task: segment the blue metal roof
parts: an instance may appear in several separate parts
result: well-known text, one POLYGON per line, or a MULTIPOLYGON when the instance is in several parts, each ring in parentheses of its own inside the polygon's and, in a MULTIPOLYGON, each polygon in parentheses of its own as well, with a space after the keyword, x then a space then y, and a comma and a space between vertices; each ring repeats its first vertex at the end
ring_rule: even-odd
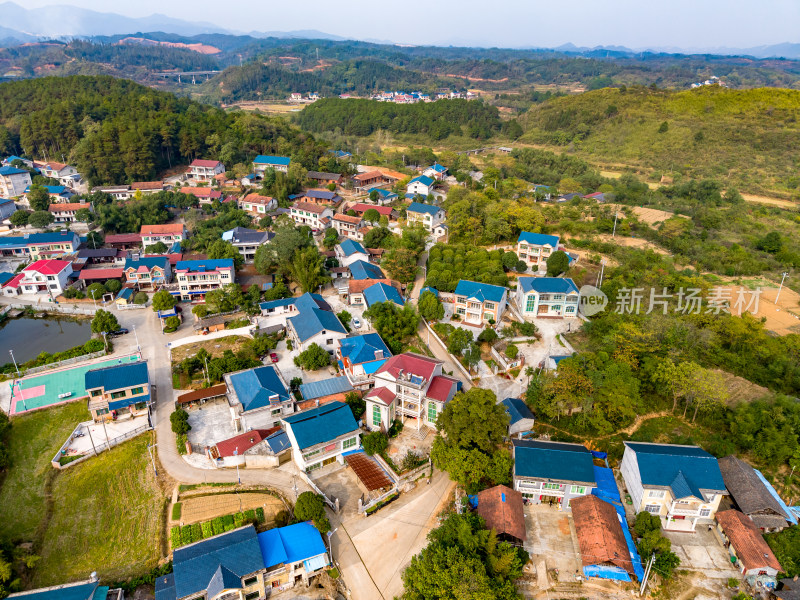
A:
POLYGON ((290 427, 300 449, 304 449, 327 442, 347 433, 357 433, 358 426, 348 405, 338 401, 334 401, 319 407, 282 418, 284 422, 290 427))
POLYGON ((379 196, 383 199, 393 198, 397 198, 399 195, 389 190, 384 189, 380 188, 375 188, 374 190, 370 190, 370 194, 373 191, 377 192, 379 196))
POLYGON ((0 272, 0 285, 4 284, 15 276, 15 274, 14 273, 4 272, 0 272))
POLYGON ((208 598, 214 598, 227 589, 242 589, 242 584, 241 577, 237 575, 221 564, 217 569, 206 587, 208 598))
POLYGON ((459 280, 454 293, 459 296, 465 296, 468 298, 473 298, 481 302, 487 301, 497 302, 501 302, 507 290, 503 287, 490 284, 476 282, 468 280, 459 280))
MULTIPOLYGON (((72 193, 64 186, 59 186, 45 185, 38 187, 43 187, 47 190, 49 194, 53 194, 60 195, 66 192, 72 193)), ((31 186, 27 186, 25 192, 25 193, 29 193, 31 186)), ((22 172, 27 172, 26 170, 22 172)))
POLYGON ((116 297, 115 300, 123 299, 128 301, 132 297, 134 292, 133 288, 122 288, 116 297))
POLYGON ((338 318, 331 310, 320 307, 315 298, 317 295, 307 293, 295 299, 295 305, 299 314, 288 319, 302 343, 324 330, 337 332, 345 334, 346 330, 338 318))
POLYGON ((326 190, 317 190, 311 189, 302 194, 307 197, 328 200, 333 200, 339 196, 334 192, 326 190))
POLYGON ((625 445, 635 452, 641 479, 643 485, 666 487, 671 489, 676 499, 693 496, 699 499, 703 498, 701 490, 721 492, 726 489, 716 458, 699 447, 631 442, 625 442, 625 445))
POLYGON ((378 266, 363 260, 357 260, 350 264, 349 267, 352 279, 356 280, 371 279, 382 279, 386 277, 378 266))
POLYGON ((424 170, 432 169, 436 172, 439 173, 443 173, 447 171, 447 168, 437 163, 434 163, 434 164, 424 170))
POLYGON ((403 299, 397 289, 390 285, 380 282, 372 285, 363 290, 363 295, 368 308, 377 303, 384 302, 393 302, 400 306, 404 305, 403 299))
POLYGON ((7 176, 18 174, 28 173, 28 171, 14 167, 9 165, 10 166, 6 166, 0 167, 0 175, 7 176))
POLYGON ((355 253, 359 253, 368 254, 364 247, 358 242, 351 239, 347 239, 340 243, 340 247, 345 256, 348 257, 355 253))
POLYGON ((439 294, 439 291, 435 288, 427 286, 423 287, 420 291, 420 299, 424 293, 429 292, 433 294, 438 298, 439 294))
POLYGON ((306 383, 299 386, 299 390, 304 400, 311 400, 335 394, 353 391, 353 388, 346 376, 338 376, 318 381, 306 383))
MULTIPOLYGON (((264 563, 255 529, 250 525, 186 546, 175 549, 173 556, 174 586, 176 596, 180 598, 210 589, 213 580, 223 578, 230 584, 232 576, 240 579, 264 568, 264 563), (217 575, 221 566, 230 573, 217 575)), ((159 578, 156 583, 156 593, 164 587, 161 583, 163 578, 159 578)))
POLYGON ((228 268, 233 269, 234 265, 233 259, 228 258, 224 259, 212 259, 198 260, 178 261, 176 264, 176 271, 187 270, 191 272, 196 272, 215 271, 213 270, 228 268))
POLYGON ((438 207, 433 205, 416 202, 412 202, 407 208, 407 212, 423 213, 427 213, 433 215, 435 215, 442 209, 438 207))
POLYGON ((137 361, 132 363, 116 365, 90 370, 85 373, 85 389, 88 390, 92 389, 103 388, 106 392, 126 388, 147 384, 149 381, 146 361, 137 361))
POLYGON ((767 481, 762 472, 755 468, 754 471, 769 493, 778 503, 792 524, 796 525, 798 524, 798 520, 793 512, 780 497, 772 484, 767 481))
POLYGON ((282 527, 271 529, 258 535, 258 540, 265 567, 269 568, 281 564, 289 564, 307 560, 322 555, 327 555, 327 550, 319 532, 310 521, 282 527))
POLYGON ((169 266, 169 259, 165 256, 149 256, 147 257, 140 257, 137 259, 126 258, 124 265, 124 270, 131 268, 138 270, 140 267, 144 266, 148 271, 155 267, 160 267, 166 271, 169 266))
POLYGON ((534 416, 526 404, 520 398, 507 398, 502 401, 502 404, 506 407, 506 411, 510 417, 510 424, 514 424, 524 419, 534 419, 534 416))
POLYGON ((144 395, 140 395, 133 397, 127 397, 117 400, 113 400, 109 401, 108 406, 109 410, 119 410, 141 402, 150 404, 151 397, 149 393, 144 395))
POLYGON ((282 430, 269 436, 265 441, 272 451, 273 453, 277 454, 285 450, 291 446, 290 441, 286 432, 282 430))
POLYGON ((174 573, 169 573, 169 574, 158 578, 155 582, 155 600, 177 600, 175 589, 174 573))
POLYGON ((259 304, 261 310, 267 310, 280 307, 284 307, 289 306, 295 304, 296 298, 290 297, 291 298, 286 298, 263 302, 259 304))
POLYGON ((392 356, 388 348, 380 336, 376 333, 368 333, 366 334, 345 338, 340 340, 340 352, 341 356, 348 358, 350 363, 356 365, 371 362, 378 360, 384 360, 392 356), (376 359, 376 352, 381 352, 382 359, 376 359))
POLYGON ((535 233, 523 231, 519 234, 518 243, 526 243, 534 245, 549 246, 555 249, 557 248, 560 240, 559 236, 549 235, 539 233, 535 233))
POLYGON ((556 480, 571 481, 596 485, 591 452, 582 445, 565 443, 527 440, 512 440, 514 447, 514 475, 544 480, 556 480))
POLYGON ((410 180, 409 184, 416 182, 422 183, 424 185, 429 187, 434 184, 434 180, 430 177, 424 175, 420 175, 410 180))
POLYGON ((51 232, 33 233, 21 236, 8 236, 0 238, 0 247, 15 246, 25 246, 33 244, 66 243, 78 244, 79 236, 71 231, 58 231, 56 232, 51 232))
POLYGON ((271 165, 271 164, 288 166, 290 163, 290 157, 286 157, 265 155, 259 155, 252 161, 256 164, 266 164, 271 165))
POLYGON ((277 403, 289 400, 289 395, 287 390, 277 373, 274 366, 268 365, 233 374, 229 376, 232 385, 245 411, 266 407, 273 403, 277 403), (271 403, 270 398, 277 395, 276 399, 271 403))
POLYGON ((27 592, 24 596, 24 600, 92 600, 95 592, 99 585, 99 582, 83 582, 85 583, 69 584, 53 589, 27 592))
POLYGON ((524 293, 532 291, 539 293, 556 293, 560 294, 579 293, 579 289, 571 278, 547 277, 519 277, 518 280, 519 285, 524 293))
POLYGON ((330 153, 334 155, 338 158, 343 158, 352 156, 352 154, 348 152, 340 150, 329 150, 329 154, 330 153))

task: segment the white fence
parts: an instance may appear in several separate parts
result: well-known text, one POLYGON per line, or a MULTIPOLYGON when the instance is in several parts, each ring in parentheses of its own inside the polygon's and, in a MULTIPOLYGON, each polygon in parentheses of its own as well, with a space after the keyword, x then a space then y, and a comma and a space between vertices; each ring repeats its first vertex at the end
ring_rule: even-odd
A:
POLYGON ((25 370, 25 376, 30 375, 49 370, 51 370, 77 363, 89 361, 106 355, 106 351, 104 350, 92 353, 77 356, 52 363, 35 367, 25 370))
POLYGON ((106 450, 110 449, 151 429, 153 427, 148 423, 117 437, 102 443, 94 444, 92 450, 76 459, 63 465, 59 462, 62 457, 62 452, 66 450, 73 441, 76 435, 87 423, 80 423, 59 450, 51 462, 52 466, 57 469, 62 470, 86 460, 106 450))
POLYGON ((13 309, 25 310, 30 308, 37 312, 43 311, 50 312, 56 312, 66 314, 81 315, 94 316, 97 309, 93 306, 88 306, 84 307, 75 305, 57 304, 45 303, 47 304, 10 304, 9 306, 13 309))

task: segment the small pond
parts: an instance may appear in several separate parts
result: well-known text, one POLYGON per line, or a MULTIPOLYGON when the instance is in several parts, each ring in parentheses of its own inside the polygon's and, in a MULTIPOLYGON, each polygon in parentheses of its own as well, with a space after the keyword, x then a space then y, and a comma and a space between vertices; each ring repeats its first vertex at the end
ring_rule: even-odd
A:
POLYGON ((44 351, 54 353, 69 349, 85 343, 91 338, 90 320, 64 317, 48 317, 40 318, 23 316, 4 320, 0 325, 0 365, 12 361, 8 350, 13 350, 14 356, 18 363, 23 363, 34 358, 44 351))

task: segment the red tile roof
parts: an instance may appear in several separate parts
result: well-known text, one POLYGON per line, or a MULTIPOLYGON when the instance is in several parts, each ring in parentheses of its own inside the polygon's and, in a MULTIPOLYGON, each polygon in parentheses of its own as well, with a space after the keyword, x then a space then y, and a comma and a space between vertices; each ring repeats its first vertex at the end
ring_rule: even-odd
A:
POLYGON ((353 179, 358 182, 367 181, 374 179, 383 178, 383 173, 379 171, 376 170, 362 173, 360 173, 354 176, 353 179))
POLYGON ((581 552, 583 566, 602 564, 609 564, 619 567, 632 574, 634 573, 629 551, 616 509, 610 504, 593 495, 589 495, 569 500, 581 552))
POLYGON ((222 193, 217 190, 213 190, 207 187, 190 187, 183 187, 178 190, 181 193, 195 195, 199 199, 204 198, 219 199, 222 197, 222 193))
POLYGON ((71 262, 66 260, 50 259, 42 259, 34 262, 22 270, 25 272, 38 272, 42 274, 56 275, 64 270, 66 267, 71 265, 71 262))
POLYGON ((347 209, 349 210, 353 210, 357 213, 362 214, 368 210, 372 209, 376 210, 380 214, 389 217, 394 209, 389 206, 381 206, 362 203, 357 203, 347 209))
POLYGON ((139 233, 126 233, 124 234, 113 234, 105 236, 105 243, 127 243, 142 242, 142 235, 139 233))
POLYGON ((394 400, 396 395, 388 388, 384 387, 375 387, 363 398, 366 400, 378 401, 388 407, 394 400))
POLYGON ((443 362, 413 353, 405 353, 389 358, 377 372, 378 373, 386 372, 397 378, 401 371, 405 374, 411 374, 420 376, 427 380, 432 376, 436 366, 443 362))
MULTIPOLYGON (((394 285, 394 287, 399 287, 390 279, 368 279, 358 280, 350 279, 348 283, 348 293, 351 294, 363 292, 363 290, 377 283, 384 283, 388 285, 394 285)), ((348 270, 350 269, 346 268, 344 269, 348 270)))
POLYGON ((311 203, 299 201, 293 204, 292 207, 296 209, 319 214, 326 210, 330 210, 330 208, 326 206, 322 205, 318 205, 311 203))
POLYGON ((250 193, 245 196, 242 200, 242 202, 246 202, 266 205, 274 202, 274 197, 265 196, 255 193, 250 193))
POLYGON ((737 555, 747 571, 767 567, 782 571, 782 568, 769 546, 764 539, 759 529, 748 516, 736 510, 726 510, 716 513, 715 517, 734 548, 737 555))
POLYGON ((213 168, 217 166, 220 162, 216 160, 196 159, 189 165, 191 166, 204 167, 209 168, 213 168))
POLYGON ((339 221, 358 225, 362 222, 362 218, 358 216, 351 216, 344 214, 336 214, 333 218, 334 221, 339 221))
POLYGON ((446 376, 437 376, 433 378, 426 394, 428 397, 441 402, 445 402, 449 399, 451 391, 458 385, 456 380, 446 376))
POLYGON ((506 534, 522 541, 526 540, 526 528, 523 507, 523 498, 521 493, 501 484, 478 493, 478 502, 477 513, 484 519, 487 529, 493 529, 499 534, 506 534))
POLYGON ((242 455, 245 451, 259 443, 274 433, 280 430, 280 427, 275 427, 268 429, 255 429, 222 441, 216 443, 216 447, 218 452, 221 457, 228 457, 233 456, 238 447, 238 455, 242 455))
POLYGON ((141 235, 164 234, 182 234, 184 230, 184 225, 176 223, 176 224, 145 225, 142 225, 140 233, 141 235))
POLYGON ((79 280, 90 280, 109 279, 120 278, 124 276, 124 270, 121 268, 114 269, 113 267, 108 269, 82 269, 79 276, 79 280))
POLYGON ((3 287, 18 288, 21 280, 23 278, 23 274, 19 273, 11 279, 1 286, 3 287))
POLYGON ((164 185, 163 181, 153 181, 151 182, 135 182, 130 185, 131 189, 136 190, 144 190, 163 189, 164 185))
POLYGON ((49 204, 49 212, 59 212, 76 211, 80 209, 85 208, 89 209, 92 205, 89 203, 58 203, 54 204, 49 204))

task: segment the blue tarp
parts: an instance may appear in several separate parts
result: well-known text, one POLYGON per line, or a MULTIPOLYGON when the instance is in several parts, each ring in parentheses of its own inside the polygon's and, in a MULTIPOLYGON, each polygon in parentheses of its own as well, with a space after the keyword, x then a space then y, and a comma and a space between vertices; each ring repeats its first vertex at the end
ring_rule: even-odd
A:
MULTIPOLYGON (((595 480, 598 486, 592 490, 592 494, 614 506, 619 515, 622 528, 630 554, 633 568, 637 580, 641 581, 644 575, 644 571, 640 557, 638 553, 626 520, 625 509, 622 503, 612 469, 594 466, 595 480)), ((593 575, 589 575, 584 566, 584 573, 589 576, 605 577, 605 570, 610 567, 602 567, 603 574, 593 575)), ((606 577, 612 579, 619 579, 619 577, 606 577)))
POLYGON ((585 577, 596 577, 606 579, 630 582, 631 580, 629 574, 623 569, 618 567, 603 565, 590 565, 583 567, 585 577))
POLYGON ((753 469, 768 491, 776 500, 781 507, 786 513, 794 526, 798 524, 797 516, 785 503, 780 497, 772 485, 768 482, 760 471, 756 469, 753 469))
POLYGON ((594 457, 600 459, 605 460, 608 456, 606 452, 598 451, 591 451, 590 449, 590 451, 594 457))
POLYGON ((478 505, 478 496, 476 495, 468 495, 468 501, 472 509, 477 509, 478 505))

